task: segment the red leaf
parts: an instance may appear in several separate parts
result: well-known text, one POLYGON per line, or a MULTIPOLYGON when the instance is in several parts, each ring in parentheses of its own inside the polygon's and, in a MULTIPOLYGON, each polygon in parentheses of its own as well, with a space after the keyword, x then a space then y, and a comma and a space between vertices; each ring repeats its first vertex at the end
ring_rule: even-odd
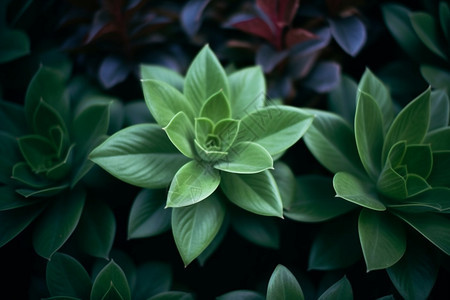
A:
POLYGON ((283 25, 287 25, 291 24, 299 7, 299 0, 279 0, 278 3, 278 21, 282 23, 283 25))
POLYGON ((244 20, 230 25, 235 28, 236 28, 248 33, 256 35, 265 39, 271 43, 275 45, 277 44, 276 39, 269 25, 265 23, 262 19, 258 18, 250 18, 252 19, 244 20))
POLYGON ((285 41, 287 49, 295 45, 309 40, 315 39, 319 38, 316 35, 311 32, 301 28, 293 28, 295 29, 290 29, 286 34, 285 41))
POLYGON ((278 21, 277 10, 277 0, 257 0, 256 3, 257 6, 269 17, 272 22, 272 23, 276 25, 278 21))
POLYGON ((95 14, 92 26, 90 30, 87 38, 85 42, 87 44, 100 37, 106 34, 116 31, 116 27, 112 22, 111 18, 108 12, 104 10, 100 10, 95 14))

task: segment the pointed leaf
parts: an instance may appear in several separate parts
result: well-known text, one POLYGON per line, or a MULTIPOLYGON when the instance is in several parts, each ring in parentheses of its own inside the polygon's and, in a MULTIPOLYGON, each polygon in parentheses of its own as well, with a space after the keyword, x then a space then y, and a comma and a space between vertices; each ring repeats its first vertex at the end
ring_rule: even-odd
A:
POLYGON ((2 26, 2 30, 0 32, 0 38, 2 41, 0 48, 0 63, 5 63, 16 59, 26 55, 30 53, 30 41, 27 35, 24 31, 18 30, 7 29, 2 26))
MULTIPOLYGON (((197 154, 201 160, 202 160, 206 162, 215 162, 225 158, 228 154, 228 152, 212 150, 207 150, 206 146, 203 146, 196 140, 194 141, 197 154)), ((214 135, 210 135, 215 139, 213 140, 218 140, 218 137, 214 135)), ((217 147, 213 147, 214 150, 217 147)))
POLYGON ((363 209, 360 214, 358 224, 359 235, 365 261, 367 268, 367 272, 374 270, 383 269, 390 267, 399 261, 403 255, 406 249, 406 233, 405 233, 402 225, 398 219, 388 214, 365 209, 363 209))
POLYGON ((194 131, 194 127, 191 121, 184 112, 180 111, 173 117, 167 126, 163 128, 171 141, 180 152, 184 155, 190 158, 194 158, 194 138, 195 134, 194 131))
POLYGON ((186 157, 180 154, 178 150, 174 147, 163 130, 157 124, 138 124, 124 129, 114 134, 91 152, 90 159, 107 171, 116 177, 130 184, 146 188, 153 188, 164 187, 168 185, 179 168, 189 160, 186 157))
POLYGON ((15 164, 12 170, 12 174, 11 178, 25 184, 29 187, 39 189, 43 189, 52 185, 52 181, 41 175, 35 173, 26 162, 20 162, 15 164))
POLYGON ((0 211, 12 210, 17 208, 34 204, 35 204, 39 201, 36 199, 26 199, 22 197, 15 191, 13 187, 9 186, 0 186, 0 211))
POLYGON ((277 265, 277 266, 271 276, 268 284, 266 300, 284 300, 295 299, 300 300, 304 299, 303 292, 296 278, 287 268, 282 265, 277 265))
POLYGON ((125 81, 131 70, 131 68, 127 62, 121 57, 116 55, 107 55, 102 61, 98 70, 98 77, 100 81, 104 88, 108 89, 124 81, 125 81))
POLYGON ((351 174, 343 172, 338 172, 333 179, 333 185, 337 195, 336 196, 344 199, 351 202, 370 209, 375 210, 382 211, 387 210, 383 203, 379 200, 374 185, 365 181, 363 181, 359 178, 351 174))
POLYGON ((46 283, 51 296, 63 296, 76 297, 82 299, 88 299, 92 285, 90 277, 88 273, 78 261, 69 255, 61 253, 55 253, 52 258, 47 264, 46 273, 46 283))
POLYGON ((449 3, 441 2, 439 4, 439 10, 440 22, 442 30, 447 40, 450 41, 450 8, 448 4, 449 3))
POLYGON ((275 216, 282 217, 282 201, 275 181, 272 175, 267 170, 262 172, 254 174, 236 174, 225 172, 222 173, 221 188, 229 200, 238 206, 244 209, 257 214, 268 216, 275 216))
POLYGON ((212 241, 208 246, 197 258, 199 265, 203 267, 207 261, 214 253, 220 245, 225 237, 229 227, 229 220, 230 219, 225 216, 223 223, 218 232, 212 241))
POLYGON ((409 173, 413 173, 422 177, 427 178, 431 172, 433 165, 433 158, 430 145, 407 145, 405 154, 403 158, 402 164, 406 165, 409 173))
POLYGON ((236 138, 239 131, 240 125, 240 121, 238 120, 228 119, 224 119, 220 121, 214 126, 214 128, 213 133, 218 136, 221 142, 221 151, 228 151, 233 144, 236 138))
POLYGON ((183 7, 180 18, 182 27, 191 39, 196 34, 200 27, 202 23, 203 17, 203 13, 210 0, 189 0, 183 7))
POLYGON ((66 125, 64 121, 58 112, 51 106, 41 98, 35 109, 33 116, 33 120, 32 127, 36 134, 44 136, 50 138, 50 129, 54 127, 58 127, 63 129, 63 134, 66 135, 67 131, 66 125))
POLYGON ((395 203, 388 205, 388 207, 396 209, 402 212, 409 213, 422 213, 427 212, 446 213, 450 213, 450 188, 433 188, 420 193, 401 202, 395 203))
POLYGON ((349 281, 345 275, 344 277, 327 289, 318 299, 318 300, 322 300, 345 299, 353 299, 353 293, 351 285, 349 281))
POLYGON ((165 82, 174 87, 181 92, 183 88, 184 82, 184 78, 180 74, 173 70, 162 66, 156 65, 140 64, 140 73, 142 81, 149 79, 157 80, 165 82))
POLYGON ((350 16, 345 18, 333 19, 328 19, 333 37, 345 52, 353 56, 355 56, 361 50, 364 45, 366 41, 367 37, 366 29, 363 23, 358 17, 354 16, 350 16))
POLYGON ((231 116, 231 110, 230 105, 227 98, 222 90, 221 90, 209 97, 203 104, 200 111, 200 117, 210 119, 214 124, 224 119, 229 119, 231 116))
POLYGON ((410 15, 411 24, 420 40, 434 53, 445 59, 449 58, 442 49, 442 45, 440 43, 440 39, 439 35, 438 26, 433 16, 427 13, 423 12, 412 12, 410 15))
POLYGON ((122 299, 126 300, 130 300, 131 296, 130 289, 128 284, 127 279, 122 269, 112 260, 100 271, 100 272, 94 280, 90 296, 90 300, 101 300, 110 289, 112 285, 116 290, 118 294, 122 299))
POLYGON ((450 82, 449 84, 450 77, 450 73, 448 69, 437 67, 431 65, 425 64, 424 64, 420 66, 420 71, 425 80, 430 84, 433 88, 446 90, 450 90, 450 82))
POLYGON ((17 140, 19 145, 20 150, 23 156, 28 164, 32 169, 36 173, 40 173, 45 171, 49 168, 53 166, 58 158, 56 156, 56 151, 54 147, 49 140, 41 136, 37 135, 29 135, 21 137, 17 140))
POLYGON ((270 171, 274 178, 279 189, 280 195, 282 199, 284 209, 290 208, 292 204, 296 195, 295 195, 297 190, 296 181, 294 174, 290 167, 285 163, 279 160, 274 163, 274 169, 270 171))
POLYGON ((430 122, 429 131, 431 131, 445 127, 449 126, 450 112, 450 102, 449 95, 443 90, 433 90, 431 93, 431 103, 430 122))
POLYGON ((265 39, 273 45, 277 47, 279 46, 274 33, 271 27, 264 20, 260 18, 256 18, 249 16, 239 16, 239 18, 235 18, 230 21, 230 25, 235 28, 245 32, 265 39))
POLYGON ((247 300, 264 300, 265 298, 264 296, 254 291, 246 290, 236 290, 221 295, 217 297, 216 296, 216 300, 232 300, 236 299, 247 300))
POLYGON ((213 133, 214 125, 214 123, 208 118, 195 118, 195 137, 198 143, 203 146, 205 145, 208 135, 213 133))
POLYGON ((56 195, 69 188, 69 184, 61 184, 61 185, 40 189, 34 189, 22 188, 16 189, 16 192, 23 196, 24 197, 28 198, 29 197, 51 197, 56 195))
POLYGON ((397 199, 405 199, 408 194, 405 180, 402 175, 398 173, 399 171, 399 166, 402 161, 406 151, 406 141, 401 141, 393 145, 389 152, 385 165, 377 181, 377 187, 380 192, 385 195, 392 198, 397 199))
POLYGON ((188 69, 185 79, 184 88, 184 93, 195 112, 199 112, 204 102, 214 94, 222 90, 226 98, 229 98, 230 93, 229 92, 228 80, 224 70, 214 53, 211 50, 207 44, 197 55, 188 69))
POLYGON ((213 194, 205 200, 193 205, 173 209, 172 216, 172 229, 176 245, 185 265, 186 266, 202 253, 212 241, 218 232, 224 219, 225 213, 225 208, 217 196, 213 194))
POLYGON ((242 142, 235 145, 229 150, 229 154, 225 158, 214 165, 214 168, 223 171, 232 173, 247 174, 251 174, 261 172, 267 169, 273 168, 273 160, 271 156, 267 151, 267 150, 258 144, 250 142, 242 142))

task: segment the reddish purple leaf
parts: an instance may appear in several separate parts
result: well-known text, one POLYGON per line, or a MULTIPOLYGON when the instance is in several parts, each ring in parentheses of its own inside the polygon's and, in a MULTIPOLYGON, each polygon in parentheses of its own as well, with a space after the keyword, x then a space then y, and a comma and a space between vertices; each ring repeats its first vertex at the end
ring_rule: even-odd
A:
POLYGON ((291 24, 299 7, 299 0, 279 0, 278 3, 278 21, 284 23, 284 25, 288 25, 291 24))
POLYGON ((276 25, 278 21, 277 10, 277 0, 256 0, 256 4, 270 19, 274 25, 276 25))
POLYGON ((236 28, 248 33, 256 35, 265 39, 271 43, 275 45, 277 44, 276 38, 273 33, 269 25, 265 23, 262 19, 258 18, 252 18, 245 20, 241 21, 231 24, 232 27, 236 28))
POLYGON ((87 44, 100 37, 106 34, 116 31, 116 27, 115 26, 112 22, 109 12, 105 10, 100 10, 96 12, 91 29, 85 42, 87 44))
POLYGON ((319 38, 316 35, 309 31, 301 28, 293 28, 295 29, 291 29, 286 33, 285 40, 286 47, 289 48, 295 45, 309 40, 315 39, 319 38))

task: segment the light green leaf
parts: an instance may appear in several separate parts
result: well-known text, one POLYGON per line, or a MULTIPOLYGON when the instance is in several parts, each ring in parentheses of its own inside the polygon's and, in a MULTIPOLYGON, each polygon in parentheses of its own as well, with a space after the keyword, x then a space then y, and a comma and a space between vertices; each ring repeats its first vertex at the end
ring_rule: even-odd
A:
POLYGON ((92 284, 88 273, 78 261, 69 255, 61 253, 55 253, 47 264, 46 271, 46 283, 51 296, 61 296, 76 297, 82 299, 88 299, 92 284))
POLYGON ((313 116, 298 108, 283 106, 268 106, 253 112, 243 117, 241 120, 240 128, 236 142, 251 141, 259 144, 265 148, 271 155, 275 155, 287 149, 299 140, 305 133, 310 126, 313 120, 313 116))
POLYGON ((439 89, 447 90, 447 92, 450 91, 450 72, 446 69, 426 64, 424 64, 420 66, 420 71, 425 80, 434 88, 439 89))
POLYGON ((359 90, 358 96, 354 127, 356 143, 360 159, 367 173, 371 179, 375 181, 378 177, 381 171, 381 153, 384 141, 383 122, 383 117, 379 107, 371 95, 359 90))
POLYGON ((166 231, 170 228, 171 209, 164 209, 166 202, 166 194, 165 190, 142 189, 139 193, 134 201, 130 211, 128 226, 128 239, 151 237, 166 231))
POLYGON ((121 130, 113 135, 91 152, 90 159, 110 173, 121 180, 140 187, 149 188, 155 188, 164 187, 168 185, 179 168, 189 160, 180 153, 172 144, 163 130, 157 124, 138 124, 121 130))
POLYGON ((232 117, 236 119, 240 119, 246 115, 263 107, 264 105, 266 93, 266 88, 264 76, 260 66, 255 66, 251 67, 248 67, 235 72, 228 77, 231 94, 230 95, 229 100, 231 108, 232 117))
POLYGON ((258 144, 251 142, 242 142, 235 145, 229 150, 229 154, 223 159, 214 164, 214 168, 226 172, 244 174, 251 174, 261 172, 267 169, 273 168, 273 159, 266 149, 258 144))
POLYGON ((289 165, 279 160, 279 161, 274 162, 274 169, 270 171, 274 178, 278 187, 283 204, 283 207, 286 209, 290 208, 295 198, 297 190, 297 186, 296 181, 294 174, 289 165))
POLYGON ((320 222, 325 221, 346 213, 356 208, 357 206, 335 196, 335 192, 330 178, 314 175, 305 175, 296 178, 296 182, 297 186, 295 198, 290 207, 286 208, 285 209, 284 215, 289 218, 301 222, 320 222))
POLYGON ((386 213, 373 211, 374 210, 363 209, 360 214, 358 224, 359 235, 365 261, 366 262, 367 272, 374 270, 384 269, 393 265, 399 261, 403 255, 406 249, 406 234, 400 221, 396 218, 386 213))
POLYGON ((215 124, 224 119, 229 119, 231 116, 231 110, 229 102, 222 90, 221 90, 216 93, 210 96, 203 104, 200 111, 200 118, 207 118, 211 120, 215 124))
POLYGON ((343 171, 364 176, 365 172, 358 155, 354 134, 349 124, 341 117, 335 114, 329 112, 316 110, 307 110, 307 112, 314 114, 315 118, 311 126, 306 133, 304 137, 305 144, 319 162, 332 173, 343 171))
POLYGON ((133 290, 132 295, 132 299, 139 300, 145 300, 152 296, 169 290, 172 283, 172 274, 170 266, 167 264, 159 262, 146 262, 146 263, 139 265, 137 269, 137 281, 133 290))
POLYGON ((392 146, 398 142, 403 140, 407 142, 407 144, 420 144, 423 140, 428 130, 430 114, 430 87, 427 90, 417 97, 404 108, 401 111, 394 120, 386 135, 383 147, 383 153, 382 162, 385 162, 388 153, 392 146))
POLYGON ((36 223, 33 234, 33 246, 37 254, 45 258, 50 259, 53 254, 65 243, 72 234, 78 224, 84 205, 86 196, 84 190, 78 189, 54 199, 47 208, 45 212, 36 223))
POLYGON ((402 161, 406 151, 406 141, 400 141, 395 144, 390 150, 384 167, 382 172, 379 177, 377 183, 377 187, 380 192, 386 196, 396 199, 405 199, 408 194, 407 190, 406 181, 400 173, 399 175, 399 166, 402 161))
POLYGON ((156 65, 144 64, 140 64, 140 74, 142 80, 152 79, 161 81, 165 82, 174 87, 181 92, 183 88, 184 82, 184 78, 180 74, 173 70, 162 66, 156 65))
POLYGON ((303 300, 304 298, 303 292, 296 278, 285 266, 278 264, 271 276, 268 285, 266 299, 269 300, 303 300))
POLYGON ((415 174, 408 174, 406 177, 406 185, 408 194, 408 198, 418 194, 431 189, 431 187, 424 178, 415 174))
POLYGON ((439 33, 438 29, 438 25, 432 15, 425 12, 413 12, 409 15, 411 22, 411 24, 420 40, 434 53, 438 55, 442 58, 447 60, 448 58, 442 48, 440 41, 439 33))
POLYGON ((239 131, 240 125, 240 121, 238 120, 228 119, 224 119, 215 124, 213 131, 214 134, 220 139, 221 143, 221 151, 227 152, 229 149, 233 144, 236 138, 239 131))
POLYGON ((338 172, 333 179, 333 186, 336 192, 336 196, 361 206, 374 210, 383 211, 387 209, 382 202, 378 198, 375 188, 372 183, 363 180, 351 174, 343 172, 338 172))
POLYGON ((27 35, 24 31, 19 30, 15 30, 4 28, 2 23, 2 27, 0 31, 0 38, 2 41, 0 48, 0 63, 5 63, 16 59, 26 55, 30 53, 30 41, 27 35))
POLYGON ((171 141, 180 152, 184 155, 190 158, 194 158, 194 137, 195 135, 194 130, 194 126, 183 111, 180 111, 173 117, 167 126, 163 128, 171 141))
POLYGON ((433 159, 434 163, 432 171, 430 175, 427 180, 431 186, 436 187, 440 186, 444 186, 450 188, 450 151, 441 151, 433 153, 433 159))
POLYGON ((229 89, 228 79, 224 70, 217 58, 208 45, 206 45, 196 56, 188 69, 184 83, 184 94, 195 112, 199 112, 204 102, 214 94, 222 90, 226 98, 229 98, 230 94, 229 89))
POLYGON ((196 161, 190 161, 178 170, 174 177, 169 189, 166 207, 181 207, 191 205, 201 201, 208 197, 216 190, 220 183, 220 175, 219 171, 214 169, 209 165, 196 161))
POLYGON ((268 216, 275 216, 282 217, 283 213, 282 202, 276 182, 268 170, 254 174, 237 174, 225 172, 222 173, 221 188, 229 200, 238 206, 244 209, 257 214, 268 216))
POLYGON ((206 118, 195 118, 195 137, 197 141, 200 145, 204 146, 207 140, 208 135, 213 133, 214 125, 214 124, 210 119, 206 118))
MULTIPOLYGON (((200 145, 200 143, 196 140, 194 140, 196 150, 197 154, 200 158, 202 160, 206 162, 215 162, 222 159, 226 158, 228 154, 228 152, 219 151, 215 150, 209 150, 204 146, 200 145)), ((218 141, 220 142, 218 137, 214 135, 210 135, 207 139, 207 143, 209 138, 210 140, 214 141, 218 141)), ((210 145, 209 149, 217 149, 220 147, 218 146, 210 145)))
POLYGON ((165 82, 157 80, 142 80, 142 87, 146 104, 152 115, 160 126, 165 128, 176 113, 183 111, 192 122, 195 115, 192 106, 183 94, 175 88, 165 82))
POLYGON ((94 280, 90 296, 90 300, 101 300, 113 285, 117 292, 117 294, 122 298, 120 299, 131 300, 130 288, 128 284, 127 279, 122 269, 112 260, 100 271, 100 272, 94 280))
POLYGON ((225 213, 225 208, 218 197, 213 194, 205 200, 190 206, 174 208, 172 214, 172 230, 176 245, 181 256, 185 266, 189 264, 203 252, 212 241, 218 232, 224 219, 225 213))
POLYGON ((410 214, 397 212, 395 214, 404 221, 416 230, 421 234, 433 244, 441 250, 448 255, 450 255, 450 220, 447 218, 435 213, 410 214))
POLYGON ((349 281, 345 275, 343 278, 342 278, 326 290, 318 299, 319 300, 324 300, 345 299, 353 299, 353 293, 351 285, 349 281))

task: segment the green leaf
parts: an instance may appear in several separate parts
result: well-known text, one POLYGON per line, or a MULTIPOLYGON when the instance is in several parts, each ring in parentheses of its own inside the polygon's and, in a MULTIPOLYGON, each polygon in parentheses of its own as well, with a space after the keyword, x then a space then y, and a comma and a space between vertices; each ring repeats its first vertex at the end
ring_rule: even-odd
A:
POLYGON ((26 55, 30 53, 30 41, 27 35, 24 31, 18 30, 14 30, 2 27, 0 31, 0 38, 2 41, 0 48, 0 63, 5 63, 16 59, 26 55))
POLYGON ((440 186, 444 186, 450 188, 450 151, 440 151, 433 153, 433 159, 434 165, 431 173, 427 180, 431 186, 436 187, 440 186))
POLYGON ((152 296, 165 292, 169 291, 170 287, 172 283, 172 274, 170 266, 167 264, 159 262, 146 262, 146 263, 139 265, 137 269, 137 281, 134 290, 133 288, 132 299, 139 300, 145 300, 152 296))
POLYGON ((166 202, 166 192, 163 190, 156 190, 142 189, 139 193, 134 201, 130 211, 128 226, 128 239, 151 237, 167 231, 170 227, 171 213, 171 209, 164 209, 166 202))
POLYGON ((358 87, 355 81, 350 77, 342 73, 341 78, 339 85, 336 88, 329 92, 328 97, 327 103, 330 110, 344 118, 349 124, 354 124, 354 117, 356 109, 356 99, 357 91, 358 87))
POLYGON ((33 236, 33 246, 37 254, 45 258, 50 259, 55 252, 64 244, 74 231, 79 221, 85 202, 85 192, 79 189, 77 190, 72 190, 69 194, 63 195, 53 200, 47 208, 44 214, 38 220, 34 229, 33 236))
POLYGON ((184 112, 180 111, 173 117, 167 126, 163 128, 171 141, 180 152, 184 155, 190 158, 194 158, 194 127, 193 125, 184 112))
POLYGON ((394 120, 386 135, 383 147, 383 155, 382 162, 385 162, 388 153, 392 146, 398 142, 403 140, 407 142, 407 144, 420 144, 423 140, 428 130, 430 114, 430 87, 427 90, 417 97, 404 108, 401 111, 394 120))
POLYGON ((407 189, 408 197, 410 197, 431 189, 431 187, 424 178, 415 174, 408 174, 406 177, 406 185, 407 189))
POLYGON ((367 272, 387 268, 393 265, 399 261, 403 255, 406 249, 406 234, 400 221, 396 218, 386 213, 363 209, 360 214, 358 222, 358 230, 362 249, 367 268, 367 272))
POLYGON ((238 206, 244 209, 257 214, 268 216, 275 216, 282 217, 283 213, 282 202, 276 182, 268 170, 254 174, 236 174, 225 172, 222 173, 221 188, 229 200, 238 206))
POLYGON ((316 110, 307 110, 308 112, 313 113, 315 117, 313 123, 306 133, 304 137, 305 144, 319 162, 332 173, 343 171, 350 173, 363 175, 365 173, 358 154, 354 134, 348 123, 341 117, 335 114, 329 112, 316 110))
POLYGON ((438 26, 433 16, 427 13, 423 12, 413 12, 409 15, 411 22, 411 24, 420 40, 434 53, 438 55, 442 58, 447 60, 448 58, 442 48, 439 35, 438 26))
POLYGON ((39 189, 43 189, 50 186, 52 182, 44 176, 35 173, 26 162, 20 162, 15 164, 12 170, 12 174, 11 178, 25 184, 29 187, 39 189))
POLYGON ((450 9, 448 4, 443 1, 439 3, 439 14, 441 27, 444 34, 448 42, 449 40, 450 42, 450 9))
POLYGON ((450 127, 446 127, 434 131, 428 134, 425 139, 423 143, 426 144, 431 144, 431 147, 434 152, 441 151, 446 151, 450 150, 450 127))
MULTIPOLYGON (((431 93, 431 104, 430 119, 429 132, 442 128, 448 127, 450 119, 450 102, 449 95, 443 90, 433 90, 431 93)), ((449 79, 450 81, 450 76, 449 79)))
MULTIPOLYGON (((394 109, 392 100, 388 89, 379 78, 374 75, 369 69, 366 69, 363 75, 360 80, 358 87, 359 93, 362 92, 371 96, 373 100, 377 103, 382 115, 381 121, 384 127, 384 132, 386 132, 394 117, 394 109)), ((371 106, 374 106, 371 102, 371 106)))
POLYGON ((430 251, 422 245, 415 242, 413 247, 409 247, 400 261, 391 267, 387 269, 388 276, 397 290, 404 299, 427 299, 435 283, 438 276, 439 264, 436 258, 436 253, 430 251))
POLYGON ((190 161, 180 168, 174 177, 169 189, 166 207, 181 207, 197 203, 203 200, 212 194, 216 190, 220 183, 220 173, 209 165, 196 161, 190 161))
POLYGON ((67 127, 59 113, 51 106, 41 98, 37 105, 33 115, 33 119, 32 128, 34 129, 35 133, 46 137, 50 139, 50 130, 54 127, 58 127, 62 129, 63 135, 67 135, 67 127))
POLYGON ((282 198, 283 206, 286 209, 290 208, 293 202, 296 195, 297 190, 296 181, 294 174, 289 165, 281 161, 275 161, 274 164, 274 169, 270 171, 274 178, 279 190, 281 198, 282 198))
POLYGON ((240 128, 236 142, 251 141, 259 144, 265 148, 271 155, 275 155, 287 149, 299 140, 305 133, 310 126, 313 120, 313 116, 298 108, 283 106, 271 106, 262 108, 243 117, 241 120, 240 128))
POLYGON ((194 297, 190 293, 178 291, 167 291, 169 292, 164 292, 156 295, 146 300, 194 300, 194 297))
POLYGON ((406 147, 406 151, 403 158, 402 164, 406 165, 409 173, 413 173, 422 177, 427 178, 431 172, 433 165, 433 161, 432 150, 430 145, 409 145, 406 147))
POLYGON ((320 222, 325 221, 346 213, 354 209, 356 206, 342 199, 335 197, 335 192, 333 188, 332 180, 326 177, 314 175, 304 175, 296 178, 296 182, 297 186, 295 199, 289 208, 285 208, 284 215, 289 218, 301 222, 320 222))
POLYGON ((351 174, 343 172, 338 172, 333 179, 333 186, 336 192, 336 196, 361 206, 374 210, 382 211, 387 210, 383 203, 379 200, 374 186, 370 183, 366 181, 363 181, 359 178, 351 174))
POLYGON ((17 194, 12 186, 0 186, 0 211, 4 211, 14 209, 21 207, 30 205, 35 204, 38 202, 36 199, 30 200, 31 199, 26 199, 22 197, 17 194))
POLYGON ((206 118, 195 118, 195 137, 198 143, 199 143, 203 148, 206 143, 208 135, 213 133, 214 125, 214 124, 210 119, 206 118))
POLYGON ((91 280, 88 273, 78 261, 69 255, 61 253, 55 253, 47 264, 46 273, 46 283, 51 296, 61 296, 76 297, 82 299, 88 299, 92 285, 91 280))
POLYGON ((228 231, 229 225, 229 217, 228 219, 226 215, 224 219, 224 220, 218 232, 212 241, 208 246, 197 258, 198 262, 199 262, 200 266, 204 266, 206 262, 210 257, 217 249, 218 248, 225 237, 228 231))
POLYGON ((226 74, 223 68, 217 58, 207 44, 197 55, 192 62, 187 72, 184 83, 184 93, 195 112, 199 112, 204 102, 214 94, 222 90, 227 99, 230 95, 228 81, 226 74))
POLYGON ((0 132, 0 143, 3 147, 0 147, 0 182, 6 184, 11 184, 11 178, 13 167, 18 161, 23 160, 22 156, 21 156, 16 138, 13 137, 1 131, 0 132))
POLYGON ((142 87, 146 104, 152 115, 160 126, 165 128, 176 113, 183 111, 191 121, 195 115, 193 109, 193 107, 182 93, 170 85, 162 81, 156 80, 142 80, 142 87))
POLYGON ((216 300, 233 300, 237 299, 246 300, 265 300, 264 296, 254 291, 246 290, 236 290, 221 295, 217 297, 216 296, 216 300))
MULTIPOLYGON (((215 150, 207 150, 206 146, 202 146, 197 140, 194 141, 197 154, 200 159, 206 162, 215 162, 219 160, 224 159, 228 154, 228 152, 219 151, 215 150)), ((211 135, 206 139, 210 139, 212 141, 220 142, 219 138, 215 135, 211 135)), ((208 148, 214 149, 218 149, 220 147, 212 145, 212 146, 208 148)))
POLYGON ((379 177, 377 183, 377 187, 380 192, 386 196, 396 199, 405 199, 408 195, 406 181, 400 173, 399 175, 399 166, 402 161, 406 151, 406 141, 401 141, 392 146, 389 152, 385 165, 382 172, 379 177))
POLYGON ((242 142, 235 145, 229 150, 229 154, 223 159, 214 164, 214 168, 223 171, 232 173, 247 174, 259 173, 267 169, 273 168, 273 159, 266 149, 258 144, 251 142, 242 142))
POLYGON ((56 195, 69 188, 69 184, 60 184, 62 185, 54 186, 42 189, 34 189, 22 188, 16 189, 16 192, 23 196, 24 197, 28 198, 29 197, 51 197, 56 195))
POLYGON ((233 118, 239 119, 250 113, 263 107, 264 105, 266 93, 266 86, 264 76, 260 66, 255 66, 242 69, 231 74, 228 78, 231 93, 229 99, 233 118))
POLYGON ((184 83, 184 78, 180 74, 173 70, 162 66, 146 64, 140 64, 140 74, 142 80, 152 79, 161 81, 165 82, 174 87, 178 90, 182 91, 184 83))
POLYGON ((120 294, 116 288, 112 282, 109 288, 105 294, 103 295, 102 300, 122 300, 124 299, 120 294))
POLYGON ((217 123, 222 120, 231 118, 231 110, 230 105, 227 98, 222 90, 221 90, 216 93, 210 96, 203 104, 200 111, 200 117, 210 119, 213 123, 217 123))
POLYGON ((138 124, 121 130, 113 135, 91 152, 90 159, 107 171, 116 177, 130 184, 146 188, 155 188, 164 187, 168 185, 179 168, 188 161, 172 144, 163 130, 157 124, 138 124))
POLYGON ((372 180, 376 180, 381 172, 381 153, 384 140, 383 125, 383 118, 379 106, 370 94, 360 91, 358 94, 358 99, 355 118, 355 135, 356 143, 360 159, 367 173, 372 180))
POLYGON ((130 289, 128 284, 127 279, 122 269, 112 260, 100 271, 100 272, 95 279, 92 288, 90 296, 90 300, 101 300, 112 286, 117 290, 118 295, 120 295, 121 299, 130 300, 131 296, 130 289))
POLYGON ((271 276, 268 285, 266 299, 269 300, 300 300, 304 299, 303 292, 296 278, 287 268, 282 265, 277 265, 277 266, 271 276))
POLYGON ((353 299, 353 293, 351 285, 349 281, 345 275, 343 278, 342 278, 326 290, 318 299, 318 300, 322 300, 345 299, 353 299))
POLYGON ((40 173, 45 171, 57 163, 56 150, 49 140, 41 136, 37 135, 29 135, 17 139, 19 146, 20 150, 23 156, 28 164, 32 169, 36 173, 40 173))
MULTIPOLYGON (((0 227, 0 247, 2 247, 19 234, 26 228, 30 225, 33 220, 42 212, 45 206, 37 204, 35 205, 30 205, 6 211, 0 211, 0 224, 3 224, 0 227)), ((26 202, 26 199, 22 200, 26 202)))
POLYGON ((401 202, 398 202, 388 205, 389 208, 393 208, 406 213, 420 213, 429 212, 446 213, 450 213, 450 188, 432 188, 434 189, 429 189, 414 196, 408 198, 401 202))
POLYGON ((420 71, 425 80, 434 88, 439 89, 450 91, 450 82, 449 84, 450 76, 450 72, 446 69, 426 64, 424 64, 420 66, 420 71))
POLYGON ((240 125, 240 121, 238 120, 228 119, 224 119, 215 124, 213 131, 214 134, 217 135, 221 142, 221 151, 228 151, 229 149, 233 144, 236 138, 239 131, 240 125))
POLYGON ((116 223, 114 215, 110 207, 100 200, 94 199, 87 199, 85 206, 75 233, 77 240, 77 245, 83 252, 95 257, 98 257, 108 259, 114 241, 116 230, 116 223))
POLYGON ((320 230, 315 236, 309 253, 308 268, 310 270, 331 270, 347 268, 357 262, 362 258, 362 253, 358 235, 356 218, 354 218, 352 214, 344 217, 333 220, 324 224, 320 230))
POLYGON ((413 214, 409 214, 405 213, 395 212, 396 215, 416 230, 421 234, 433 244, 441 250, 448 255, 450 255, 450 221, 449 219, 438 214, 433 213, 413 214))
POLYGON ((71 170, 72 167, 74 163, 73 160, 75 144, 72 144, 67 151, 64 157, 61 157, 61 160, 47 170, 45 175, 48 179, 56 181, 63 180, 68 174, 71 170))
POLYGON ((190 206, 174 208, 172 214, 172 230, 176 245, 181 256, 185 266, 189 264, 203 252, 212 241, 218 232, 223 222, 225 214, 225 208, 218 197, 214 194, 205 200, 190 206))
POLYGON ((0 135, 10 135, 15 137, 23 135, 29 130, 27 124, 25 117, 25 111, 23 106, 9 101, 3 101, 0 96, 0 118, 2 121, 0 124, 0 135))

